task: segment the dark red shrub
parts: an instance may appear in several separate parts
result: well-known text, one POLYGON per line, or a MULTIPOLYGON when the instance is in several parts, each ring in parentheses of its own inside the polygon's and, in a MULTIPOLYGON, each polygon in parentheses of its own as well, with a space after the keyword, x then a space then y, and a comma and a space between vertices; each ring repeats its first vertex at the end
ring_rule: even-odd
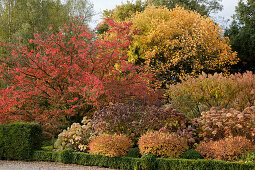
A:
POLYGON ((189 143, 193 144, 195 141, 194 137, 196 134, 194 129, 189 119, 184 115, 180 113, 174 109, 170 107, 165 108, 165 107, 158 105, 152 105, 144 103, 142 100, 134 100, 127 103, 120 103, 112 104, 94 113, 93 117, 94 127, 97 131, 106 132, 119 133, 123 133, 129 135, 133 138, 137 139, 140 135, 145 133, 149 130, 157 130, 171 132, 176 132, 179 136, 188 137, 189 143))

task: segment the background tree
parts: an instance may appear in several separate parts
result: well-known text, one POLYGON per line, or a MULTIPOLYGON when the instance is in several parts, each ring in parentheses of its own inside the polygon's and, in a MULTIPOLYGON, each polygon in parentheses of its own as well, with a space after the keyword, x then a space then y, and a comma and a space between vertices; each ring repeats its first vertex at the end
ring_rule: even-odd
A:
POLYGON ((132 28, 137 31, 137 35, 133 35, 133 40, 128 53, 130 57, 129 59, 140 65, 144 64, 148 66, 150 72, 154 74, 158 82, 165 84, 170 84, 181 79, 186 77, 188 75, 195 76, 203 72, 209 73, 216 72, 226 72, 230 66, 237 63, 237 58, 236 53, 232 52, 228 38, 222 38, 223 31, 221 29, 215 22, 208 17, 201 16, 198 12, 185 10, 184 8, 180 7, 170 10, 166 8, 152 6, 147 8, 142 12, 137 14, 129 20, 133 23, 132 28))
POLYGON ((130 18, 131 16, 132 15, 136 13, 136 12, 140 12, 144 10, 147 5, 147 3, 142 1, 143 0, 138 0, 133 3, 130 1, 125 2, 127 3, 122 3, 122 5, 117 5, 114 9, 110 10, 104 10, 103 16, 107 18, 114 18, 118 20, 123 21, 127 18, 130 18))
POLYGON ((87 0, 83 0, 75 1, 69 0, 65 3, 63 3, 59 0, 1 0, 0 21, 1 22, 0 29, 0 42, 10 42, 13 40, 19 39, 21 42, 26 43, 33 37, 33 33, 37 32, 37 31, 42 33, 48 29, 50 24, 54 31, 58 31, 58 28, 66 23, 75 16, 84 16, 88 20, 91 16, 92 12, 91 7, 87 0))
POLYGON ((225 35, 229 37, 230 39, 230 44, 232 45, 232 49, 238 53, 238 57, 240 58, 240 62, 235 66, 232 69, 233 72, 244 72, 247 70, 255 71, 255 28, 255 0, 248 0, 245 2, 241 0, 236 8, 236 13, 234 16, 234 20, 228 29, 226 30, 225 35))
POLYGON ((184 9, 193 10, 201 14, 201 15, 205 15, 209 16, 212 13, 214 13, 218 11, 221 11, 223 7, 219 2, 221 2, 221 0, 147 0, 147 3, 150 4, 157 6, 165 6, 169 9, 175 8, 176 6, 180 6, 186 8, 184 9))
POLYGON ((137 12, 140 12, 144 10, 147 6, 152 6, 150 5, 157 6, 165 6, 169 9, 172 9, 178 6, 184 7, 185 9, 194 10, 201 14, 201 15, 205 15, 209 16, 212 13, 214 13, 222 10, 222 6, 219 2, 222 0, 147 0, 145 1, 137 0, 133 3, 130 1, 126 1, 128 2, 121 4, 123 5, 118 5, 112 10, 105 10, 104 13, 104 17, 108 18, 112 17, 118 20, 123 21, 128 18, 129 18, 134 14, 137 12))
POLYGON ((68 13, 70 17, 75 17, 73 16, 80 17, 80 22, 82 22, 88 24, 90 22, 91 18, 94 14, 93 8, 93 4, 88 0, 66 0, 65 3, 66 8, 68 9, 68 13))

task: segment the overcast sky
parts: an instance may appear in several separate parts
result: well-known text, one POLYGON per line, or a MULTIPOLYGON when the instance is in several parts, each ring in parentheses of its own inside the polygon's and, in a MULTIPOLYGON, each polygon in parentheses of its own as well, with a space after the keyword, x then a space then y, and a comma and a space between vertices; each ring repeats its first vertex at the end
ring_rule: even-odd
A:
MULTIPOLYGON (((126 2, 126 0, 90 0, 94 5, 94 9, 97 14, 93 19, 93 23, 90 25, 94 28, 97 24, 97 23, 101 21, 100 19, 102 15, 101 15, 103 10, 108 9, 113 9, 116 5, 120 5, 122 2, 126 2)), ((212 16, 212 18, 216 20, 219 24, 223 25, 223 27, 227 26, 226 20, 231 19, 231 16, 234 14, 235 8, 239 0, 222 0, 222 2, 224 9, 216 15, 212 16)), ((228 25, 230 23, 229 21, 228 25)))

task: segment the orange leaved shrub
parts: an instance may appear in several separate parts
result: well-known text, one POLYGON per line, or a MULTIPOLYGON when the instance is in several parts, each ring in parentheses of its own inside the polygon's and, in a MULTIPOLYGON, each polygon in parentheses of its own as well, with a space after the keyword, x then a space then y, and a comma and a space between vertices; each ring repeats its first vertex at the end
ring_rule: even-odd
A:
POLYGON ((185 151, 189 148, 186 139, 178 136, 176 134, 164 132, 154 131, 150 131, 143 135, 142 135, 138 142, 140 152, 143 156, 150 153, 160 157, 177 158, 185 151))
POLYGON ((223 109, 221 110, 217 108, 211 108, 210 110, 206 112, 202 112, 202 117, 193 120, 193 124, 197 124, 197 132, 201 134, 201 136, 203 136, 205 141, 212 140, 217 140, 222 139, 229 136, 243 136, 252 141, 255 142, 255 106, 252 106, 247 108, 241 112, 234 109, 223 109))
POLYGON ((196 149, 197 151, 201 153, 201 154, 204 158, 221 160, 232 161, 236 160, 242 156, 242 154, 247 153, 245 152, 253 151, 255 148, 251 141, 244 137, 238 136, 234 137, 229 137, 222 139, 218 141, 211 141, 207 142, 205 141, 201 142, 199 146, 196 149))
POLYGON ((95 154, 112 157, 119 156, 125 156, 132 147, 133 145, 132 141, 125 135, 121 135, 113 134, 115 135, 106 134, 102 134, 96 137, 97 138, 92 139, 88 146, 90 147, 89 153, 95 154))

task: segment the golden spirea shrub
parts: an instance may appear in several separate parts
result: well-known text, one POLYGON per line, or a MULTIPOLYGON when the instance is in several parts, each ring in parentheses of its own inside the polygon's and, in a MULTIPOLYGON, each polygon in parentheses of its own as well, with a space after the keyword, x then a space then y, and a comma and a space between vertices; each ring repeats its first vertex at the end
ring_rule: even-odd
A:
POLYGON ((151 153, 155 155, 160 157, 177 158, 184 152, 188 149, 188 147, 187 140, 172 133, 161 132, 157 131, 150 131, 143 135, 142 135, 138 142, 139 148, 141 154, 144 155, 151 153))
POLYGON ((88 144, 90 140, 92 132, 92 124, 90 119, 87 119, 87 117, 84 117, 82 123, 84 125, 82 125, 78 123, 74 123, 68 128, 59 134, 58 137, 57 141, 55 142, 55 146, 59 151, 67 149, 73 149, 76 151, 88 152, 88 144))
POLYGON ((194 125, 195 124, 199 124, 197 126, 197 132, 201 134, 201 136, 203 136, 205 141, 212 140, 217 140, 222 139, 229 136, 243 136, 254 142, 255 142, 255 106, 252 106, 247 108, 241 112, 234 109, 219 109, 214 107, 210 109, 210 110, 206 112, 202 112, 202 117, 193 120, 194 125))
POLYGON ((113 134, 115 135, 107 134, 102 134, 93 139, 91 141, 89 144, 89 149, 90 147, 89 153, 106 156, 113 157, 121 156, 125 156, 132 147, 133 145, 132 141, 125 135, 121 135, 113 134))
POLYGON ((222 160, 232 161, 236 160, 242 156, 242 154, 247 153, 245 152, 253 151, 255 148, 251 141, 244 137, 238 136, 234 137, 229 137, 222 139, 218 141, 211 141, 207 142, 205 141, 201 142, 199 146, 195 149, 202 154, 204 158, 222 160))

